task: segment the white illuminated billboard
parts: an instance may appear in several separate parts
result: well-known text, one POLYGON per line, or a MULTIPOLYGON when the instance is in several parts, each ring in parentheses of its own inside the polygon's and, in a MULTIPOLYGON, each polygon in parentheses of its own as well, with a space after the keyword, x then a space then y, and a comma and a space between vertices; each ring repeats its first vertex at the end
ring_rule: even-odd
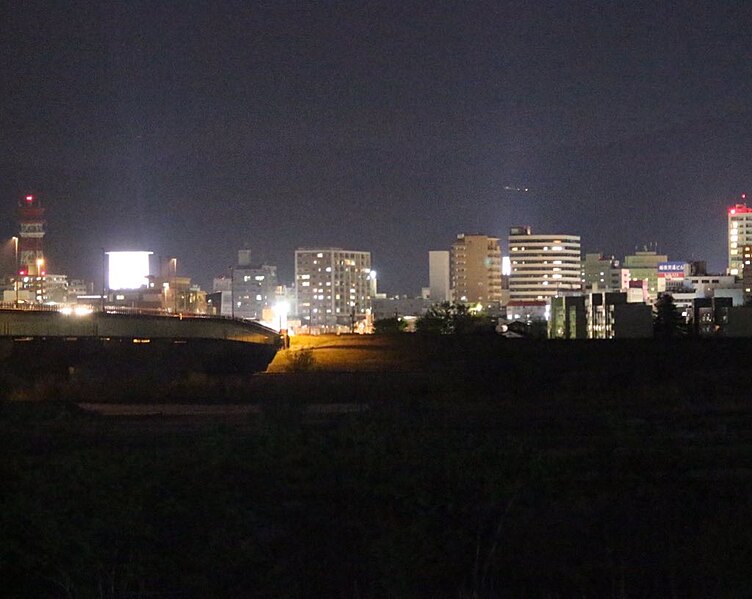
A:
POLYGON ((133 289, 137 289, 148 284, 148 277, 150 273, 149 264, 149 256, 153 253, 148 251, 111 251, 107 252, 108 260, 108 286, 110 290, 133 289))

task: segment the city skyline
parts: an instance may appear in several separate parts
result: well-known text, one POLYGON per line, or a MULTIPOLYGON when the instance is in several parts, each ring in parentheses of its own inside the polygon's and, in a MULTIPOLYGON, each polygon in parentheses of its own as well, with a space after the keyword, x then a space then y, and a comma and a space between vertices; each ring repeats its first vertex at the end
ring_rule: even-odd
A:
POLYGON ((680 11, 643 2, 609 10, 600 7, 478 2, 461 8, 424 3, 391 3, 320 7, 174 7, 144 3, 90 5, 74 2, 62 9, 42 3, 3 11, 0 69, 11 90, 0 99, 0 215, 6 238, 17 233, 13 213, 18 198, 32 192, 47 205, 50 224, 45 241, 52 271, 97 278, 101 248, 132 248, 179 256, 183 267, 205 288, 232 263, 237 248, 250 246, 259 260, 279 265, 281 280, 292 281, 294 248, 321 245, 371 250, 385 292, 416 294, 427 281, 427 251, 446 248, 458 231, 475 230, 503 238, 511 225, 526 224, 539 231, 570 231, 581 236, 583 250, 621 255, 655 241, 668 256, 707 260, 710 270, 724 270, 727 234, 722 212, 748 188, 752 141, 742 134, 752 122, 746 103, 752 76, 745 30, 749 8, 686 3, 680 11))
MULTIPOLYGON (((13 253, 19 250, 14 248, 12 244, 19 238, 15 235, 7 239, 4 254, 0 260, 0 264, 4 264, 6 275, 11 275, 14 271, 13 264, 19 261, 22 265, 25 262, 13 253)), ((739 218, 738 214, 746 214, 751 208, 747 208, 746 203, 746 193, 742 193, 736 203, 728 205, 726 210, 730 223, 732 218, 739 218)), ((729 225, 726 247, 729 259, 725 267, 714 270, 711 267, 710 271, 719 274, 727 273, 729 268, 731 268, 731 254, 739 250, 731 249, 737 247, 736 238, 730 236, 731 229, 729 225)), ((504 240, 508 245, 500 244, 501 250, 501 255, 506 259, 510 259, 514 257, 512 243, 511 240, 515 230, 522 229, 531 229, 528 225, 523 227, 517 226, 510 227, 509 231, 510 237, 504 240)), ((202 288, 209 291, 216 286, 216 281, 221 278, 226 277, 228 272, 232 272, 234 265, 239 261, 237 257, 232 261, 222 270, 214 275, 211 282, 207 285, 197 282, 202 288)), ((129 248, 120 248, 116 249, 110 248, 99 248, 99 256, 101 261, 103 252, 108 253, 146 253, 153 255, 153 251, 140 248, 131 247, 129 248)), ((169 253, 165 255, 154 255, 151 262, 156 261, 153 267, 149 267, 153 275, 157 275, 162 267, 161 261, 169 260, 176 264, 179 257, 182 262, 182 257, 171 256, 169 253)), ((642 245, 636 245, 632 248, 631 252, 647 252, 658 253, 661 249, 661 243, 657 242, 642 245)), ((252 255, 253 261, 258 264, 267 264, 268 261, 259 260, 255 255, 252 248, 246 246, 236 250, 237 255, 243 254, 247 254, 247 259, 250 260, 252 255)), ((74 269, 74 274, 72 278, 79 277, 92 283, 97 288, 102 288, 101 281, 97 281, 96 275, 92 277, 86 275, 82 275, 74 269)), ((427 288, 426 281, 429 281, 430 270, 426 264, 426 273, 420 273, 425 276, 426 282, 422 280, 416 282, 417 279, 413 278, 413 286, 419 285, 420 289, 422 290, 427 288)), ((18 206, 28 203, 32 197, 36 203, 40 201, 36 196, 27 194, 18 201, 18 206)), ((290 288, 294 288, 295 282, 295 277, 293 276, 290 281, 280 279, 279 283, 290 288)), ((443 250, 430 250, 428 254, 440 253, 444 251, 448 254, 452 244, 448 244, 443 250)), ((673 256, 672 259, 690 262, 695 260, 682 256, 673 256)), ((309 247, 300 246, 295 248, 294 252, 296 255, 299 251, 311 250, 309 247)), ((456 236, 463 237, 466 235, 480 235, 485 237, 485 234, 477 233, 457 233, 456 236)), ((386 294, 391 296, 403 295, 403 296, 412 294, 398 291, 386 294)), ((630 250, 626 250, 623 254, 612 254, 622 257, 628 257, 630 250)), ((549 232, 544 232, 543 235, 552 236, 559 236, 559 234, 553 234, 549 232)), ((589 253, 582 249, 583 262, 584 256, 589 253)), ((276 270, 280 266, 275 264, 270 266, 276 270)), ((596 254, 604 254, 603 250, 599 250, 596 254)), ((339 249, 344 248, 334 248, 334 246, 325 246, 330 248, 339 249)), ((283 262, 281 270, 286 270, 283 262)), ((353 251, 352 247, 344 251, 353 251)), ((702 264, 706 264, 706 260, 702 260, 702 264)), ((99 268, 103 268, 100 261, 99 268)), ((23 227, 20 222, 16 224, 23 227)), ((53 258, 53 271, 54 269, 54 256, 53 258)), ((738 275, 738 273, 732 273, 732 275, 738 275)), ((323 243, 320 247, 325 247, 323 243)), ((579 235, 575 236, 579 239, 579 235)), ((66 272, 66 276, 70 274, 66 272)), ((196 279, 196 277, 190 277, 196 279)))

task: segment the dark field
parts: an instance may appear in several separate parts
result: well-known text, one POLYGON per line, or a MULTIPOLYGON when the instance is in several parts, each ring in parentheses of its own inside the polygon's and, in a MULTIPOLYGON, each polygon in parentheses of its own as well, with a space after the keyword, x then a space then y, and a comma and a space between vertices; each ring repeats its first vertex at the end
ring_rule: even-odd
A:
POLYGON ((540 342, 405 335, 394 337, 299 338, 292 350, 311 344, 312 361, 301 364, 281 353, 264 376, 217 380, 198 375, 159 385, 146 381, 41 380, 26 386, 16 373, 6 373, 0 420, 0 581, 15 597, 745 597, 752 585, 752 371, 746 366, 752 343, 745 340, 654 342, 540 342), (76 402, 105 402, 115 407, 129 402, 128 416, 104 416, 81 410, 76 402), (159 408, 160 404, 181 404, 183 409, 159 408))

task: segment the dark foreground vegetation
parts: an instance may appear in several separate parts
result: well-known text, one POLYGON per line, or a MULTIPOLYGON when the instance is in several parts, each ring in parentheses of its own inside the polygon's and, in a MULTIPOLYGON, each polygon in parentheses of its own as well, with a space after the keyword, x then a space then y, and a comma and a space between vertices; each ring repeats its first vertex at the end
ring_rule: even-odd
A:
MULTIPOLYGON (((0 581, 16 597, 746 597, 752 582, 752 412, 748 396, 752 374, 745 365, 752 346, 748 341, 599 343, 511 342, 495 338, 431 339, 401 335, 393 342, 369 341, 396 361, 361 373, 344 367, 369 345, 340 340, 348 356, 337 374, 330 355, 326 373, 315 348, 309 370, 257 378, 246 387, 225 387, 225 392, 259 404, 262 412, 232 423, 160 417, 104 418, 83 412, 69 399, 83 388, 59 381, 45 392, 65 394, 67 401, 24 401, 7 391, 0 407, 0 581), (362 404, 362 411, 337 415, 307 414, 306 404, 354 403, 362 404)), ((188 397, 192 382, 182 381, 188 397)))

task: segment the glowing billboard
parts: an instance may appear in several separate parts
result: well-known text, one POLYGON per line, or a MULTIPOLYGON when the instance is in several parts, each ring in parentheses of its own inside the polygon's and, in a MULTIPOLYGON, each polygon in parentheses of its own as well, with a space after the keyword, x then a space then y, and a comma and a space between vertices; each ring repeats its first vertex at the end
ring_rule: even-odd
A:
POLYGON ((137 289, 148 284, 148 277, 150 273, 149 262, 149 256, 153 253, 148 251, 111 251, 107 252, 108 260, 108 288, 112 290, 129 289, 137 289))
POLYGON ((663 262, 659 263, 657 268, 658 272, 658 278, 663 277, 669 279, 682 278, 687 274, 688 268, 688 264, 685 262, 672 261, 674 262, 663 262))

